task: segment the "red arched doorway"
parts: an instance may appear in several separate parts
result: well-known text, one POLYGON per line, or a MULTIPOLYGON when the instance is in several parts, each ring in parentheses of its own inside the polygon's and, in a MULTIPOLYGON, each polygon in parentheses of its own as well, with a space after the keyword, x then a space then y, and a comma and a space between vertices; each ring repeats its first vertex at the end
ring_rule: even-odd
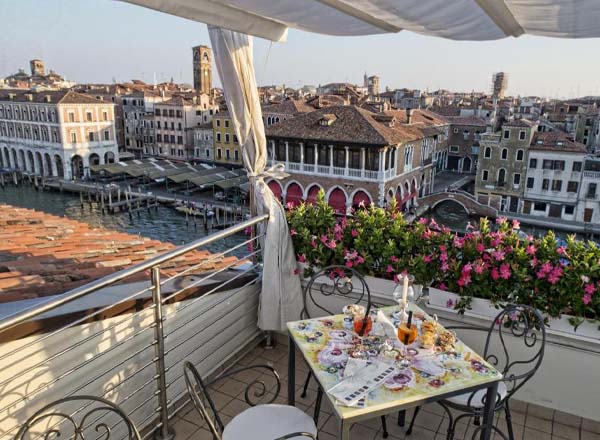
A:
POLYGON ((352 203, 354 208, 360 207, 362 203, 363 207, 367 207, 371 205, 371 200, 369 196, 366 192, 362 191, 358 191, 354 194, 352 203))
POLYGON ((330 193, 328 203, 338 214, 346 214, 346 197, 344 192, 340 188, 336 188, 330 193))
POLYGON ((301 187, 296 183, 291 183, 288 187, 286 193, 286 201, 285 199, 286 204, 291 203, 294 207, 302 203, 303 197, 303 191, 301 187))
POLYGON ((318 185, 313 185, 309 190, 307 194, 306 202, 312 204, 316 204, 318 194, 321 189, 318 185))
POLYGON ((268 186, 274 194, 277 199, 281 200, 282 193, 282 189, 279 183, 273 180, 268 183, 268 186))

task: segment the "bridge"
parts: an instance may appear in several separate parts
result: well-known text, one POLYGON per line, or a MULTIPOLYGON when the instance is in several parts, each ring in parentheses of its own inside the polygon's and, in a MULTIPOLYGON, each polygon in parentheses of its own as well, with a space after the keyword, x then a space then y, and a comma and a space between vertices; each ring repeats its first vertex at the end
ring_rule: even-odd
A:
POLYGON ((426 209, 433 209, 440 203, 446 201, 452 201, 462 206, 463 209, 470 215, 475 215, 491 217, 498 217, 498 210, 492 207, 483 204, 477 201, 473 195, 465 191, 459 190, 450 190, 448 191, 438 191, 425 196, 418 199, 420 210, 426 209))

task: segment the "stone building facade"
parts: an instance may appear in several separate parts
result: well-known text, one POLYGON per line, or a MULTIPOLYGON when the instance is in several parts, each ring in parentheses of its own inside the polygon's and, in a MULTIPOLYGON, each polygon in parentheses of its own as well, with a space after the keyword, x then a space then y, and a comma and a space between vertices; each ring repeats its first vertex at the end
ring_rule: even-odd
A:
POLYGON ((269 185, 276 195, 286 203, 312 202, 321 188, 325 193, 326 200, 339 214, 362 203, 386 206, 395 198, 400 209, 407 210, 417 205, 419 197, 431 192, 434 178, 433 157, 438 148, 446 148, 448 124, 443 118, 426 111, 389 111, 376 113, 354 106, 334 106, 313 111, 276 124, 267 128, 267 140, 270 163, 284 163, 290 176, 282 181, 269 181, 269 185))
POLYGON ((35 92, 9 89, 0 91, 0 154, 2 166, 40 175, 74 179, 84 178, 89 175, 91 165, 118 161, 118 148, 115 136, 114 114, 115 108, 114 104, 106 102, 68 90, 35 92))
POLYGON ((504 124, 498 133, 486 133, 481 136, 475 190, 475 195, 479 202, 493 207, 501 211, 520 212, 525 183, 528 150, 538 125, 527 120, 519 120, 504 124))
POLYGON ((486 132, 486 120, 476 117, 463 117, 457 116, 448 118, 450 125, 448 144, 448 158, 445 167, 448 170, 466 173, 476 173, 480 144, 481 135, 486 132))

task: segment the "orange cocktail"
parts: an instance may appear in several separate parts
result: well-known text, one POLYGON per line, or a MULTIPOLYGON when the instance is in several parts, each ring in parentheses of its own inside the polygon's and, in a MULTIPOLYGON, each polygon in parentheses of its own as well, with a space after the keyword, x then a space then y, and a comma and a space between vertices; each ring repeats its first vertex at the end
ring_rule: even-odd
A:
POLYGON ((371 317, 367 316, 365 321, 365 315, 356 315, 354 318, 354 331, 360 336, 367 336, 370 332, 372 328, 372 324, 373 322, 371 317), (361 334, 363 328, 364 323, 364 329, 361 334))
POLYGON ((418 330, 416 324, 412 324, 408 327, 407 323, 402 323, 398 328, 398 338, 400 342, 406 345, 412 344, 416 340, 418 336, 418 330))

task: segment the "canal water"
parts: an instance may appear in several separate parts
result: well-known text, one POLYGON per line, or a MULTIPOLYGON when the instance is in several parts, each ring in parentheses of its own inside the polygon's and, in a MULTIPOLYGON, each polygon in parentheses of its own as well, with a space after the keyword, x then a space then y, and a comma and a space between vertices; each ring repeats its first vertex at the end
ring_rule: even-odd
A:
MULTIPOLYGON (((0 188, 0 203, 32 209, 80 221, 92 225, 125 232, 179 245, 184 244, 216 232, 216 230, 205 231, 200 217, 195 221, 191 216, 187 225, 184 215, 167 206, 159 205, 157 209, 142 210, 137 213, 133 213, 131 218, 127 212, 101 215, 99 205, 93 202, 92 206, 86 201, 82 210, 79 196, 71 193, 62 193, 54 191, 37 191, 32 187, 27 185, 15 186, 7 185, 4 189, 0 188)), ((244 234, 237 234, 205 247, 212 252, 222 252, 245 240, 244 234)), ((242 258, 248 252, 243 245, 232 254, 242 258)))

